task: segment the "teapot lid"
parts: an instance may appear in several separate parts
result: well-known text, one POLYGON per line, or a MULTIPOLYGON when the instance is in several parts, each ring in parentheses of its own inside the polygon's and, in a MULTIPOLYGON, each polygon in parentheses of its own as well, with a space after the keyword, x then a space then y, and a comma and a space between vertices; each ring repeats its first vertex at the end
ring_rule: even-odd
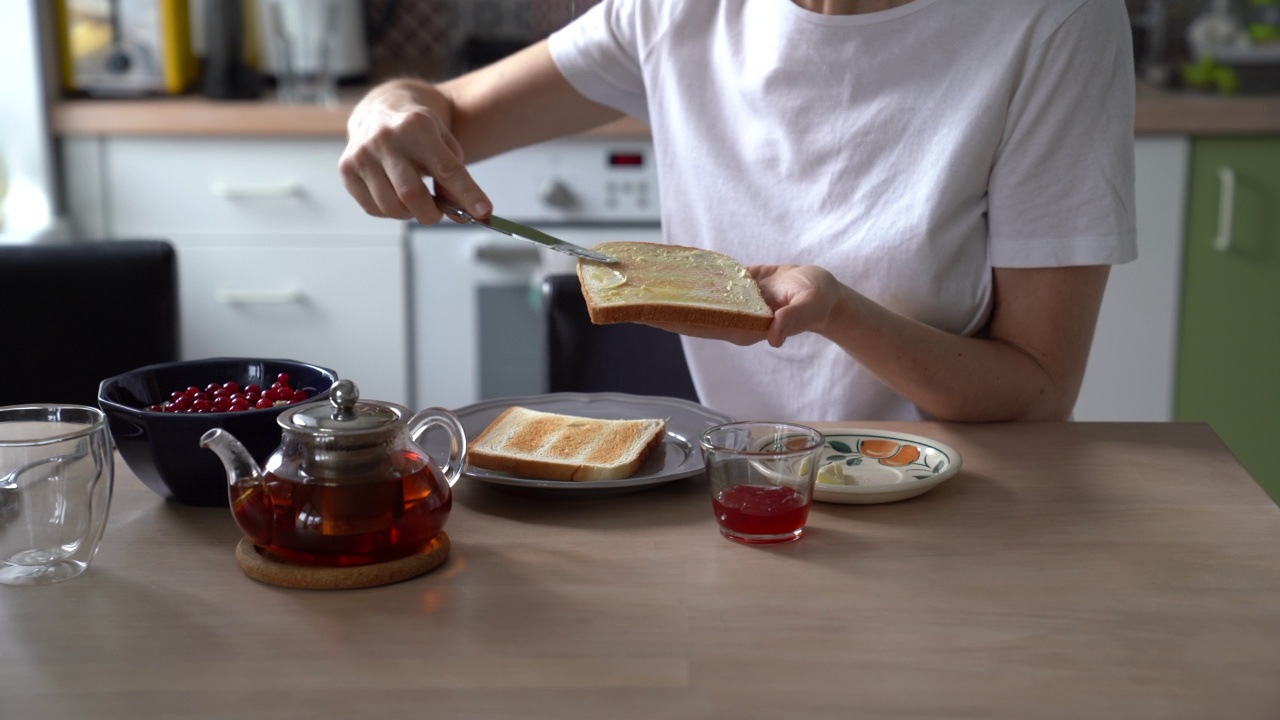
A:
POLYGON ((385 431, 399 425, 407 415, 407 410, 399 405, 369 401, 360 401, 358 388, 354 382, 348 379, 341 379, 332 384, 329 403, 315 402, 296 406, 285 411, 278 419, 279 424, 286 429, 327 435, 364 433, 374 431, 385 431))

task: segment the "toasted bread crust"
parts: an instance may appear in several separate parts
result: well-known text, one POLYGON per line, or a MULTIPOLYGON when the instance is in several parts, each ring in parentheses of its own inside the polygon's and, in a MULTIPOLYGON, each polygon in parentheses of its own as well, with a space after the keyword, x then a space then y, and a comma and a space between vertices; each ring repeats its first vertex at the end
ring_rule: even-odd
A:
POLYGON ((514 406, 503 411, 468 445, 468 462, 476 467, 533 478, 570 481, 622 479, 634 475, 665 437, 665 419, 629 420, 604 420, 541 412, 514 406))
POLYGON ((714 251, 684 246, 637 242, 608 242, 597 245, 595 249, 615 256, 620 261, 612 266, 580 260, 577 271, 590 318, 595 325, 631 322, 697 325, 765 332, 772 323, 773 314, 754 280, 734 258, 714 251))
POLYGON ((588 299, 588 312, 593 324, 609 324, 627 322, 684 324, 721 327, 763 332, 767 331, 772 322, 772 316, 751 315, 740 312, 707 307, 696 307, 655 302, 644 304, 601 306, 593 305, 588 299))

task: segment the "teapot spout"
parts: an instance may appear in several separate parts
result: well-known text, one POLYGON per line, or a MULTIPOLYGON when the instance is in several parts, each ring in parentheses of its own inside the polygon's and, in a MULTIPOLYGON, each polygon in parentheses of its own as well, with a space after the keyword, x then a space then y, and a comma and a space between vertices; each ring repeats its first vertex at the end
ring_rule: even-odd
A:
POLYGON ((256 545, 264 547, 271 544, 273 537, 271 518, 273 511, 273 506, 262 469, 241 442, 229 433, 219 428, 208 430, 201 438, 200 445, 214 452, 225 466, 229 485, 229 497, 232 513, 237 523, 245 533, 256 545))
POLYGON ((219 428, 215 428, 204 433, 200 440, 201 446, 214 452, 222 462, 226 470, 230 488, 262 486, 263 474, 261 468, 243 445, 231 434, 219 428))

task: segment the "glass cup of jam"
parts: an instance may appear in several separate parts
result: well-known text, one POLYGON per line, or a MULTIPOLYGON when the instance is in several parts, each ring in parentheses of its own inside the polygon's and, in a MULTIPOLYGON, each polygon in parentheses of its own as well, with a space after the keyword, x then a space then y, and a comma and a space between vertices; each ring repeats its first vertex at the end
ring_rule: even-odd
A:
POLYGON ((823 436, 817 429, 789 423, 749 421, 729 423, 710 428, 702 434, 700 441, 710 485, 712 506, 722 535, 731 540, 751 544, 768 544, 794 541, 802 536, 812 502, 819 453, 823 445, 823 436))

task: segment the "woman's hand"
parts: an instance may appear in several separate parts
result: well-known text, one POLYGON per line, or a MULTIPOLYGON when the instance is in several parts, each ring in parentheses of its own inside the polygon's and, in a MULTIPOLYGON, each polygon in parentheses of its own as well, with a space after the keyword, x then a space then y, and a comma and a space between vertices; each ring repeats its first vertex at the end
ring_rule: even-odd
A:
POLYGON ((413 78, 393 80, 374 88, 356 105, 348 122, 348 144, 338 165, 346 189, 370 215, 401 219, 414 218, 427 225, 443 218, 422 178, 432 178, 436 194, 457 203, 475 217, 489 217, 494 206, 466 169, 465 162, 475 162, 508 150, 583 131, 621 117, 620 112, 586 99, 562 76, 543 40, 488 66, 436 86, 413 78))
POLYGON ((751 345, 766 339, 772 347, 781 347, 788 337, 808 331, 821 332, 831 323, 833 311, 840 299, 844 288, 828 271, 818 266, 772 265, 747 268, 757 283, 766 302, 774 311, 774 319, 767 333, 707 326, 664 323, 651 325, 666 330, 688 336, 721 340, 744 346, 751 345))
POLYGON ((766 336, 772 347, 781 347, 787 338, 804 332, 823 332, 831 324, 833 314, 846 288, 835 279, 830 272, 818 266, 772 265, 768 266, 754 266, 748 269, 756 281, 767 304, 774 309, 774 320, 766 336))
POLYGON ((467 171, 462 149, 450 127, 450 101, 436 88, 426 83, 412 80, 395 80, 376 88, 357 104, 348 122, 348 143, 339 163, 344 186, 366 212, 375 216, 402 219, 414 218, 425 224, 438 223, 443 216, 424 181, 424 175, 433 178, 437 193, 456 201, 477 217, 487 217, 493 209, 490 201, 467 171))

